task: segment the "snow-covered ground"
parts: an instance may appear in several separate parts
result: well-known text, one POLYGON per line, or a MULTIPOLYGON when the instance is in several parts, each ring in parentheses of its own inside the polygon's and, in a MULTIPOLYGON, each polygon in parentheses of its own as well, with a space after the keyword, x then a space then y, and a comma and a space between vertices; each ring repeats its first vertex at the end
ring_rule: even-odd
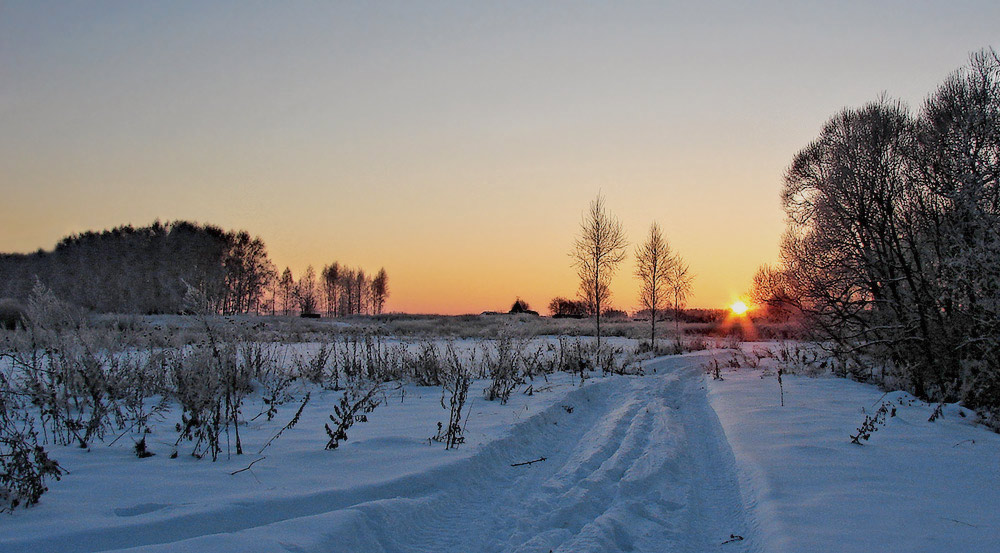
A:
POLYGON ((973 414, 954 405, 944 407, 942 418, 928 422, 935 408, 899 391, 886 394, 872 386, 836 378, 783 377, 785 407, 781 407, 775 372, 743 369, 723 371, 724 382, 708 380, 711 404, 720 420, 739 467, 741 486, 765 549, 776 552, 834 551, 841 552, 903 551, 908 552, 1000 552, 1000 436, 973 424, 973 414), (850 439, 867 414, 873 415, 883 402, 889 402, 896 410, 864 445, 853 444, 850 439))
POLYGON ((94 445, 92 451, 56 447, 51 452, 70 473, 52 484, 39 505, 0 518, 0 551, 288 551, 311 552, 455 551, 724 551, 992 551, 1000 531, 1000 437, 961 418, 957 407, 946 408, 942 420, 926 422, 933 408, 894 393, 880 399, 894 402, 898 412, 863 446, 851 444, 848 435, 881 403, 877 388, 832 378, 785 377, 785 407, 780 407, 776 379, 757 370, 723 371, 724 381, 714 381, 702 371, 712 351, 646 361, 645 376, 593 377, 581 387, 566 373, 534 380, 530 397, 521 386, 506 405, 482 399, 483 380, 472 384, 466 443, 451 451, 428 439, 449 415, 441 406, 441 388, 409 386, 387 392, 387 402, 347 432, 351 438, 334 451, 325 451, 324 424, 341 394, 316 391, 300 422, 258 456, 256 451, 288 420, 298 405, 288 403, 272 422, 254 421, 241 431, 247 455, 200 461, 184 455, 171 460, 174 417, 159 423, 149 440, 156 457, 136 459, 127 436, 114 446, 94 445))

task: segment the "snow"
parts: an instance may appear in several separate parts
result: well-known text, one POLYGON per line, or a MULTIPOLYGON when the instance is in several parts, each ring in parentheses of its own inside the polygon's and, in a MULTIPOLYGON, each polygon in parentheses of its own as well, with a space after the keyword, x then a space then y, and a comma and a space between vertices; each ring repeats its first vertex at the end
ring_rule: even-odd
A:
POLYGON ((260 454, 256 452, 289 420, 299 405, 286 403, 273 421, 256 420, 240 430, 247 455, 196 460, 181 445, 179 458, 171 459, 176 412, 156 423, 148 441, 156 457, 137 459, 128 435, 112 446, 94 445, 90 451, 69 447, 49 448, 69 473, 50 485, 40 504, 0 518, 0 551, 244 552, 589 551, 789 552, 820 551, 990 551, 1000 530, 1000 437, 976 425, 958 406, 948 406, 939 421, 926 422, 934 408, 898 392, 884 395, 874 387, 840 379, 785 376, 785 408, 778 405, 778 386, 772 371, 723 370, 724 381, 713 381, 702 368, 717 352, 702 352, 644 361, 645 376, 592 377, 582 386, 569 374, 534 380, 530 397, 520 386, 506 406, 483 399, 484 380, 473 383, 465 444, 452 451, 429 439, 449 414, 441 406, 441 388, 389 384, 385 403, 348 431, 349 441, 328 452, 323 427, 341 393, 316 390, 299 423, 260 454), (897 410, 864 446, 850 444, 849 435, 882 401, 891 401, 897 410))
POLYGON ((916 552, 966 551, 997 551, 1000 522, 1000 436, 974 424, 970 412, 954 405, 945 407, 942 419, 927 422, 934 408, 902 392, 883 393, 875 387, 843 379, 784 375, 785 407, 779 406, 779 388, 773 371, 739 369, 724 371, 722 383, 706 377, 711 402, 738 461, 741 486, 769 552, 829 551, 862 552, 886 550, 916 552), (874 414, 882 402, 890 402, 897 410, 864 445, 851 444, 850 437, 868 414, 874 414))

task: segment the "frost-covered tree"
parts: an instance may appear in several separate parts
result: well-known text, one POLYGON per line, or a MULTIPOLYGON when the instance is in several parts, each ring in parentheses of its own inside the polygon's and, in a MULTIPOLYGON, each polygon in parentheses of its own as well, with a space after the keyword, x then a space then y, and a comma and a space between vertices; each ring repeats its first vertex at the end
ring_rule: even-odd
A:
POLYGON ((856 376, 882 375, 924 397, 1000 409, 1000 284, 1000 60, 992 49, 973 55, 969 65, 950 75, 914 117, 903 104, 883 98, 859 108, 842 110, 825 124, 819 137, 796 155, 786 175, 782 199, 789 220, 778 273, 758 273, 770 295, 798 308, 844 363, 873 369, 856 376))
POLYGON ((583 215, 578 236, 570 254, 580 279, 581 294, 588 304, 592 305, 595 314, 598 361, 601 357, 601 310, 610 297, 610 281, 621 262, 625 259, 628 243, 620 221, 606 210, 603 196, 598 195, 583 215))
POLYGON ((677 261, 674 256, 657 223, 653 222, 650 227, 649 234, 646 240, 635 252, 636 262, 635 276, 640 280, 640 293, 639 297, 640 305, 650 313, 651 327, 651 344, 655 350, 656 342, 655 326, 658 313, 663 307, 671 296, 671 276, 673 264, 677 261))

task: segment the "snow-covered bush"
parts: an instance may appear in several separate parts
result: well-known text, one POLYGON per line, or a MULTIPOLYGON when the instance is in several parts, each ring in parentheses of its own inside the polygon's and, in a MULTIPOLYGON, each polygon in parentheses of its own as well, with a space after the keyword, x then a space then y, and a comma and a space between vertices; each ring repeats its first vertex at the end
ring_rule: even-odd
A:
MULTIPOLYGON (((330 344, 323 343, 313 355, 294 354, 294 364, 297 375, 314 384, 319 384, 334 390, 339 389, 339 373, 335 360, 331 371, 329 366, 331 357, 335 357, 336 343, 330 344)), ((280 370, 278 371, 287 375, 286 371, 280 370)))
POLYGON ((437 346, 432 340, 425 340, 419 343, 417 353, 410 363, 413 379, 418 385, 425 386, 439 386, 442 382, 442 374, 444 371, 444 366, 437 346))
POLYGON ((491 401, 498 399, 505 405, 513 390, 525 381, 520 369, 521 363, 520 353, 525 344, 524 340, 517 339, 509 333, 503 333, 484 353, 484 363, 490 383, 485 392, 485 398, 491 401))
POLYGON ((328 417, 334 424, 333 428, 328 424, 323 425, 329 438, 325 448, 329 450, 338 448, 340 442, 348 439, 347 432, 355 422, 367 422, 367 415, 375 410, 382 402, 383 398, 379 397, 382 387, 382 382, 369 383, 365 388, 358 381, 347 387, 338 405, 334 406, 334 413, 328 417))
POLYGON ((448 344, 445 355, 447 367, 442 388, 441 407, 449 410, 449 418, 446 427, 438 421, 438 431, 433 440, 445 443, 445 449, 452 449, 457 447, 465 441, 462 423, 464 408, 472 379, 468 367, 474 365, 476 352, 474 348, 470 354, 470 361, 467 365, 456 351, 453 344, 448 344))
POLYGON ((234 440, 227 439, 227 444, 234 443, 237 455, 243 453, 242 442, 239 431, 243 402, 253 390, 253 381, 259 375, 252 372, 261 366, 262 358, 241 358, 239 344, 248 340, 240 337, 240 329, 227 324, 218 326, 203 317, 205 340, 192 346, 174 367, 173 375, 174 393, 182 408, 182 420, 177 426, 178 434, 177 445, 184 440, 195 442, 192 455, 200 458, 207 454, 215 461, 222 450, 220 440, 223 431, 234 440))
POLYGON ((63 472, 56 461, 50 458, 45 450, 38 442, 38 437, 33 425, 33 420, 23 403, 22 396, 14 390, 7 376, 0 372, 0 512, 11 510, 21 505, 28 506, 37 503, 42 494, 47 491, 45 480, 52 478, 58 480, 63 472))
POLYGON ((86 448, 92 439, 102 439, 112 423, 113 402, 121 397, 128 384, 120 379, 127 371, 123 365, 129 362, 118 355, 126 347, 127 337, 117 330, 92 328, 82 312, 55 297, 50 290, 39 284, 35 288, 27 309, 30 323, 23 332, 16 332, 10 342, 10 360, 19 374, 14 383, 30 395, 31 401, 40 411, 43 430, 58 444, 64 445, 74 442, 86 448))

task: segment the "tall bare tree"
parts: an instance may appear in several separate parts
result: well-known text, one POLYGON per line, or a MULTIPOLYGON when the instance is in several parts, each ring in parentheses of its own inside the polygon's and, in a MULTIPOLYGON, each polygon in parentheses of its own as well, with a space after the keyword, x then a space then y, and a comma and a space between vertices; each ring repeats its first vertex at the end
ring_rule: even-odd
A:
POLYGON ((601 314, 602 306, 610 297, 610 281, 621 262, 625 259, 628 243, 620 221, 606 211, 603 196, 598 195, 583 215, 580 228, 580 233, 575 242, 571 256, 581 282, 581 293, 594 308, 596 323, 597 345, 597 365, 602 364, 601 353, 601 314))
POLYGON ((286 267, 282 273, 279 283, 282 297, 282 306, 284 315, 289 315, 291 310, 295 289, 295 283, 290 268, 286 267))
POLYGON ((690 272, 688 264, 678 255, 674 255, 669 273, 669 292, 672 297, 674 306, 675 330, 679 337, 680 310, 686 303, 687 298, 690 294, 694 275, 690 272))
POLYGON ((363 314, 366 309, 370 291, 370 281, 366 273, 361 267, 356 270, 354 283, 355 291, 355 298, 356 302, 355 307, 355 313, 359 314, 363 314))
POLYGON ((670 278, 673 265, 677 260, 672 254, 668 242, 663 238, 662 233, 657 223, 653 221, 646 241, 635 251, 636 263, 635 274, 641 283, 639 300, 642 307, 650 313, 651 323, 651 345, 655 351, 656 343, 656 336, 655 329, 658 312, 669 298, 671 293, 671 282, 670 278))
POLYGON ((321 275, 321 283, 328 316, 333 316, 337 314, 337 304, 338 288, 341 277, 341 271, 339 263, 335 261, 331 264, 323 268, 321 275))

